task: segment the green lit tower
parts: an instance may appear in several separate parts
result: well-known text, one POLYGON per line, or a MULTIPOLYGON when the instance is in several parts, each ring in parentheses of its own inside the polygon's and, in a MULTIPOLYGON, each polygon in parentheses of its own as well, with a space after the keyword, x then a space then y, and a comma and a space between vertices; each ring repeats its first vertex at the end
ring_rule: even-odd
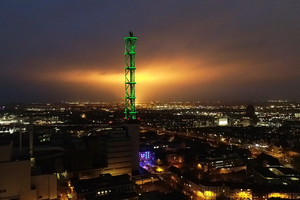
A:
POLYGON ((124 52, 125 58, 125 113, 125 119, 134 120, 136 120, 136 116, 135 99, 136 99, 135 94, 135 83, 136 85, 135 78, 135 69, 136 71, 135 62, 135 54, 136 56, 135 50, 135 46, 137 39, 138 38, 133 36, 133 32, 129 32, 129 37, 124 37, 125 43, 125 54, 124 52))
POLYGON ((125 125, 128 136, 131 138, 132 144, 132 164, 131 168, 133 172, 138 171, 139 169, 139 134, 140 126, 136 116, 135 99, 136 99, 135 94, 135 84, 136 86, 135 77, 135 69, 136 71, 135 62, 135 45, 138 39, 133 36, 133 32, 129 32, 129 37, 124 37, 125 43, 125 54, 124 52, 125 58, 125 113, 125 125))

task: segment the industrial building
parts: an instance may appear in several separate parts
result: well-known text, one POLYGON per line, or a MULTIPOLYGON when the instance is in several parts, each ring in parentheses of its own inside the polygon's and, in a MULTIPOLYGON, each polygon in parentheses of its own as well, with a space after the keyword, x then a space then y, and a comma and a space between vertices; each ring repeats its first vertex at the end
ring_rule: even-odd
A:
POLYGON ((0 144, 0 183, 0 199, 7 200, 26 200, 49 199, 57 199, 57 181, 56 174, 38 174, 32 175, 31 162, 28 155, 22 156, 13 156, 13 145, 12 141, 1 141, 0 144))

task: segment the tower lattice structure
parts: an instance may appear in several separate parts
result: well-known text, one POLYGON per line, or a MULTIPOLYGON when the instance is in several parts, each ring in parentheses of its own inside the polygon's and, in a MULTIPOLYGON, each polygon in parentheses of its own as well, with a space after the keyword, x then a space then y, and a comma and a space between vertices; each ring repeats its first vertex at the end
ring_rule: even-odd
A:
POLYGON ((129 37, 124 37, 125 43, 125 54, 124 52, 125 58, 125 113, 125 119, 131 120, 135 120, 136 119, 136 115, 135 98, 136 100, 135 93, 135 87, 136 83, 135 78, 135 69, 136 71, 135 62, 135 54, 136 56, 135 50, 136 40, 137 42, 138 38, 133 36, 133 32, 129 32, 129 37))

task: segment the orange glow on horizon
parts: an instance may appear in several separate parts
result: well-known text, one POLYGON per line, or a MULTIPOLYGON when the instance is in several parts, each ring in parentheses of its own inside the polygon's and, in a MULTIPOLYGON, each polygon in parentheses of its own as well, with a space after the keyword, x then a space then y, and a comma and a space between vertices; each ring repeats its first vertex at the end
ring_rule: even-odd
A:
MULTIPOLYGON (((214 69, 206 68, 201 67, 187 70, 184 65, 178 64, 174 68, 174 65, 170 64, 161 64, 161 66, 145 66, 141 69, 137 68, 136 75, 136 80, 138 84, 147 84, 149 83, 155 85, 174 85, 181 84, 185 82, 198 82, 209 82, 214 80, 220 76, 214 69)), ((50 72, 43 72, 41 75, 41 72, 33 73, 35 77, 40 77, 39 81, 50 81, 69 82, 91 84, 89 83, 96 84, 106 85, 117 84, 124 84, 124 71, 122 70, 118 73, 101 73, 101 71, 77 70, 70 70, 72 71, 50 72)))
MULTIPOLYGON (((242 81, 255 80, 263 78, 267 78, 254 71, 245 74, 245 72, 240 69, 240 65, 237 64, 215 66, 205 66, 205 64, 196 59, 187 60, 178 58, 174 60, 168 61, 164 59, 148 64, 140 63, 137 64, 136 79, 137 84, 136 89, 137 103, 141 102, 154 95, 165 94, 170 91, 175 91, 179 85, 182 88, 186 87, 188 89, 190 85, 195 85, 204 86, 209 84, 212 85, 216 85, 228 81, 236 81, 238 76, 239 78, 243 77, 242 81)), ((30 73, 34 78, 41 82, 74 83, 74 88, 80 84, 90 86, 96 89, 100 89, 109 91, 123 99, 124 97, 124 68, 121 67, 117 74, 115 66, 111 72, 109 71, 85 70, 89 68, 85 66, 75 66, 77 69, 66 71, 37 71, 30 73)), ((100 65, 98 69, 102 69, 100 65)))

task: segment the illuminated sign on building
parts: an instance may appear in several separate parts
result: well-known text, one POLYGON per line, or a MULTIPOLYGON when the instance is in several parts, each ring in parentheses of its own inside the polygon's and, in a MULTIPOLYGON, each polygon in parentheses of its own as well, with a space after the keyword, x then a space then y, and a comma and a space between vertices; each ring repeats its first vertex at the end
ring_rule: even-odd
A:
POLYGON ((150 151, 146 151, 144 152, 139 152, 140 161, 141 160, 147 160, 151 159, 152 156, 151 155, 150 151))

